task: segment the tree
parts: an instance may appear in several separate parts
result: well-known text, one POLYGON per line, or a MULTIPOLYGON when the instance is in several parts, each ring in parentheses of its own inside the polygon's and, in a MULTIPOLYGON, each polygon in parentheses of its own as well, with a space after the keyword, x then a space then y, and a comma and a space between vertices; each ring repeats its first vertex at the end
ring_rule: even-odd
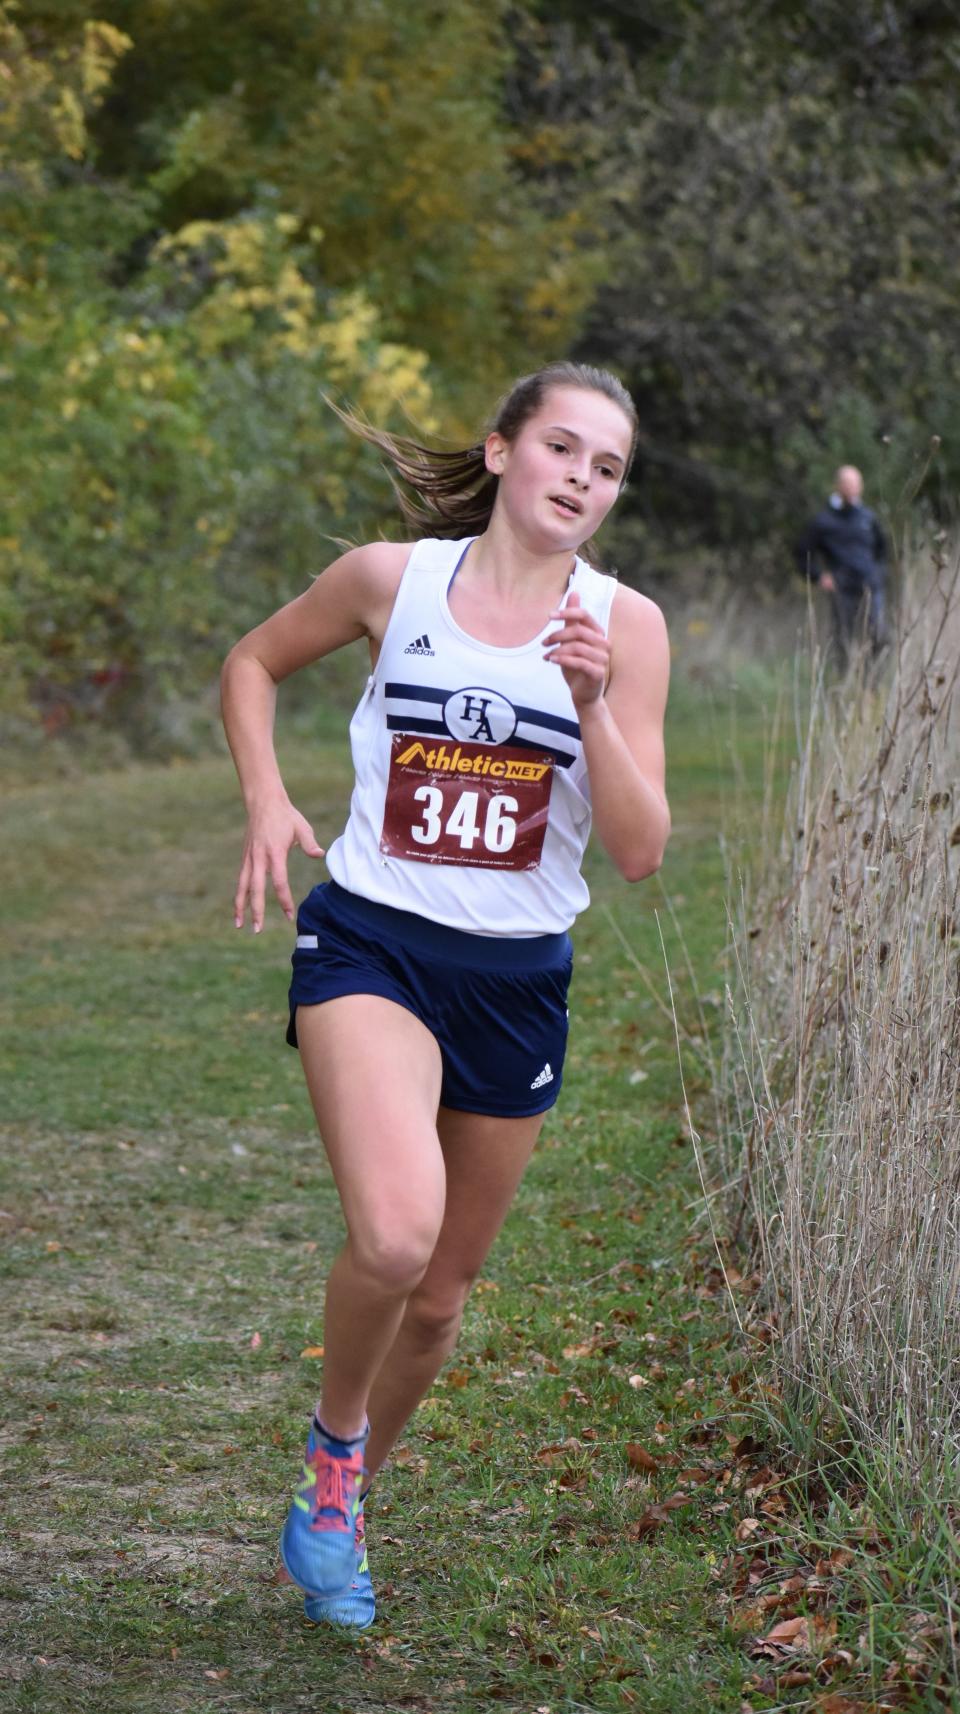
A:
MULTIPOLYGON (((923 465, 931 434, 943 436, 942 481, 954 489, 960 473, 960 388, 950 356, 960 341, 960 120, 953 97, 959 55, 952 5, 822 0, 802 12, 783 3, 758 11, 744 0, 687 0, 669 7, 651 0, 638 15, 610 2, 594 9, 587 41, 570 25, 529 32, 525 76, 514 103, 547 119, 572 110, 593 143, 592 178, 605 212, 607 275, 579 341, 580 353, 618 367, 636 397, 642 421, 640 464, 620 536, 648 559, 669 543, 682 558, 699 542, 743 553, 782 543, 809 500, 808 463, 813 443, 828 465, 849 455, 848 428, 873 422, 873 438, 859 451, 875 481, 898 493, 905 472, 923 465)), ((554 175, 561 190, 568 167, 554 175)))
POLYGON ((10 234, 4 315, 7 334, 0 450, 7 494, 0 543, 0 657, 7 712, 33 708, 51 731, 85 716, 111 714, 142 744, 161 738, 171 700, 209 681, 227 639, 300 588, 335 550, 336 538, 376 521, 387 487, 323 402, 325 390, 344 391, 380 423, 411 415, 429 428, 433 421, 427 356, 382 336, 376 309, 361 291, 336 291, 316 276, 316 240, 302 241, 298 217, 269 210, 245 212, 230 220, 195 222, 155 242, 134 275, 115 278, 116 259, 142 231, 151 205, 98 176, 89 163, 88 121, 129 41, 111 27, 87 23, 70 50, 38 56, 8 15, 3 25, 2 60, 20 122, 11 122, 3 163, 10 234))
MULTIPOLYGON (((227 218, 255 205, 297 216, 302 240, 317 243, 316 262, 330 286, 362 290, 379 307, 387 337, 424 348, 444 378, 450 430, 460 430, 490 404, 490 391, 521 369, 566 349, 591 295, 596 273, 582 263, 589 232, 589 188, 546 211, 537 194, 536 177, 517 171, 516 151, 529 147, 524 129, 504 123, 501 88, 512 55, 506 0, 413 0, 401 7, 368 0, 337 8, 306 0, 184 0, 104 0, 101 13, 133 39, 94 127, 100 170, 152 189, 161 228, 171 232, 189 220, 227 218)), ((31 14, 50 40, 77 28, 83 7, 68 0, 57 6, 34 4, 31 14)))

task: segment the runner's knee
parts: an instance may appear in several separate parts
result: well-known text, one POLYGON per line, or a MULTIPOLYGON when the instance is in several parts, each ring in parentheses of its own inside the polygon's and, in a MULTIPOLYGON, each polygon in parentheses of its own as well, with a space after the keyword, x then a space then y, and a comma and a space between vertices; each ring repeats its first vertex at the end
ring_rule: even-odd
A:
POLYGON ((439 1223, 435 1226, 427 1221, 417 1222, 386 1219, 368 1226, 361 1232, 351 1232, 350 1246, 354 1263, 367 1278, 384 1290, 400 1293, 409 1293, 416 1289, 426 1270, 435 1245, 439 1223))
POLYGON ((416 1290, 411 1295, 407 1308, 405 1320, 407 1332, 425 1348, 432 1348, 439 1344, 454 1344, 458 1332, 464 1307, 472 1283, 469 1279, 442 1287, 434 1286, 416 1290))

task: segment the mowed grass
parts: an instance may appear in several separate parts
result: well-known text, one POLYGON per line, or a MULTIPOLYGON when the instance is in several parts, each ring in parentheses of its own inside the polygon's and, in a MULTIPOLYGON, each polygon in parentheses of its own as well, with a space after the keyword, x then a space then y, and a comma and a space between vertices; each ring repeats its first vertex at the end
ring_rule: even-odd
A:
MULTIPOLYGON (((368 1533, 381 1616, 361 1640, 305 1625, 295 1593, 274 1584, 275 1546, 319 1376, 324 1274, 340 1240, 340 1214, 294 1055, 283 1043, 290 929, 276 908, 259 939, 232 930, 230 902, 242 835, 241 805, 229 761, 219 759, 66 779, 6 793, 3 816, 2 1183, 5 1523, 0 1570, 0 1709, 176 1714, 197 1710, 550 1710, 739 1710, 745 1665, 735 1639, 722 1633, 713 1570, 731 1535, 726 1509, 686 1504, 648 1535, 638 1523, 667 1488, 629 1458, 627 1446, 681 1450, 731 1419, 724 1302, 703 1287, 704 1242, 670 1023, 642 983, 624 940, 665 994, 659 934, 660 880, 628 889, 596 852, 588 863, 595 905, 578 927, 572 1044, 565 1089, 467 1313, 460 1349, 416 1416, 370 1503, 368 1533)), ((663 876, 702 992, 715 989, 725 927, 718 810, 735 772, 714 712, 688 695, 671 714, 670 784, 676 827, 663 876)), ((325 843, 341 824, 350 787, 346 746, 297 737, 282 746, 287 785, 325 843)), ((739 768, 759 780, 763 721, 748 709, 738 739, 739 768)), ((683 1005, 693 997, 675 928, 664 926, 683 1005)), ((296 857, 299 893, 323 872, 296 857)))

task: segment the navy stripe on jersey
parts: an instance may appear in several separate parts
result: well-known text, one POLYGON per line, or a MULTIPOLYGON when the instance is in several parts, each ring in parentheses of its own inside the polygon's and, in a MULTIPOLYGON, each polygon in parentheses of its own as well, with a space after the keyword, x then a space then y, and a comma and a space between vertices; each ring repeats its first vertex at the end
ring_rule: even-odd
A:
POLYGON ((523 749, 550 756, 557 766, 564 768, 572 766, 576 758, 567 752, 562 751, 549 744, 536 740, 528 739, 516 734, 510 740, 510 747, 523 749))
POLYGON ((388 731, 417 733, 434 735, 451 738, 445 725, 442 721, 428 719, 418 716, 387 715, 386 724, 388 731))
POLYGON ((563 717, 551 715, 531 708, 514 705, 518 720, 553 731, 559 732, 572 737, 579 741, 581 736, 579 724, 563 717))
POLYGON ((415 701, 446 703, 452 693, 446 690, 420 685, 387 682, 384 686, 384 695, 390 698, 407 699, 415 701))
MULTIPOLYGON (((437 718, 432 711, 458 693, 439 687, 391 681, 384 684, 384 697, 393 707, 386 712, 387 731, 454 738, 442 719, 437 718)), ((555 734, 580 740, 580 730, 576 721, 527 706, 512 705, 517 721, 517 729, 509 741, 514 747, 550 756, 556 765, 567 768, 574 764, 577 754, 557 745, 555 734)))

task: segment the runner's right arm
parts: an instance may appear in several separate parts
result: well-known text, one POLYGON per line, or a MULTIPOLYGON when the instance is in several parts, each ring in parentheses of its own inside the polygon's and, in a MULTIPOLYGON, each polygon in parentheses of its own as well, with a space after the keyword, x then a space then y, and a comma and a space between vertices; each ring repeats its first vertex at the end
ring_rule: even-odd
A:
POLYGON ((247 807, 248 823, 235 899, 234 925, 242 928, 248 899, 255 933, 262 929, 267 874, 288 919, 293 920, 294 907, 287 876, 287 856, 294 843, 314 858, 323 854, 309 824, 289 800, 277 765, 273 737, 277 685, 294 671, 366 635, 374 647, 381 641, 411 545, 379 542, 348 551, 323 572, 307 590, 241 639, 229 653, 221 675, 221 700, 225 730, 247 807))

